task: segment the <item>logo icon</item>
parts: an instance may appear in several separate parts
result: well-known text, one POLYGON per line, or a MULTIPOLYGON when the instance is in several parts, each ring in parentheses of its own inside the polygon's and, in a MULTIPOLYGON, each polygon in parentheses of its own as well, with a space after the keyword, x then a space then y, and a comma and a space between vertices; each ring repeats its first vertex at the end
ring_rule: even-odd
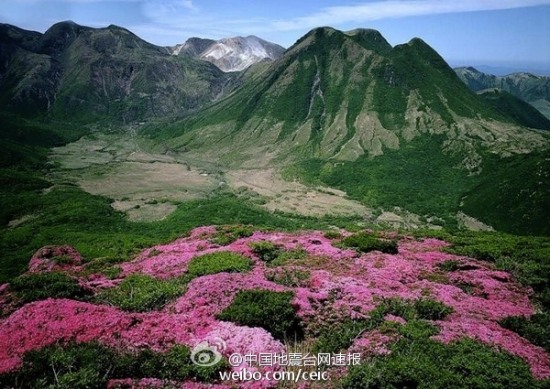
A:
POLYGON ((191 359, 193 363, 199 366, 204 367, 208 367, 213 366, 217 364, 221 361, 222 357, 221 353, 226 349, 226 345, 224 341, 220 338, 216 338, 209 341, 203 341, 197 344, 192 350, 191 355, 191 359))

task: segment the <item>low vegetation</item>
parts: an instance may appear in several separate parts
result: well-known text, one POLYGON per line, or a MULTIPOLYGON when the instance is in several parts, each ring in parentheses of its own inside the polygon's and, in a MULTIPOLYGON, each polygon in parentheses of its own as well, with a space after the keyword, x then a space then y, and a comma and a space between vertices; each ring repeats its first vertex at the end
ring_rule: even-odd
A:
POLYGON ((342 241, 338 244, 342 247, 347 248, 351 248, 355 249, 360 252, 380 251, 384 253, 391 254, 397 254, 398 250, 397 243, 391 240, 383 239, 378 238, 370 234, 364 232, 360 232, 355 234, 348 236, 341 240, 342 241))
POLYGON ((254 230, 252 226, 247 226, 237 225, 235 226, 225 226, 219 227, 217 232, 211 239, 212 242, 223 246, 231 243, 235 241, 240 238, 252 236, 254 230))
POLYGON ((392 346, 390 355, 374 357, 368 364, 352 367, 348 376, 344 378, 342 384, 343 388, 353 389, 361 387, 366 388, 443 388, 447 387, 458 388, 543 388, 545 384, 534 380, 525 364, 516 357, 470 340, 465 340, 445 345, 425 337, 421 339, 414 339, 404 338, 392 346))
POLYGON ((293 292, 275 292, 267 290, 246 290, 239 291, 230 306, 217 315, 217 319, 235 322, 240 325, 263 328, 270 332, 276 339, 283 340, 287 339, 291 341, 303 338, 303 332, 300 321, 291 303, 294 296, 293 292))
POLYGON ((79 285, 78 280, 64 273, 58 272, 50 273, 33 273, 20 276, 15 278, 10 281, 10 288, 15 294, 18 299, 21 303, 25 303, 50 298, 68 298, 80 300, 85 299, 90 293, 79 285))
POLYGON ((205 275, 223 272, 242 272, 251 270, 252 266, 250 259, 236 253, 228 251, 223 251, 219 252, 215 252, 195 257, 188 263, 188 276, 193 278, 205 275))
POLYGON ((70 343, 64 345, 58 344, 34 351, 25 354, 22 367, 17 372, 0 376, 1 387, 70 389, 77 388, 105 388, 109 380, 121 379, 121 387, 126 387, 128 377, 137 378, 157 378, 161 380, 179 380, 194 379, 206 382, 217 380, 219 371, 227 368, 227 361, 223 360, 210 367, 202 367, 192 363, 190 350, 186 346, 175 345, 166 352, 156 352, 149 349, 145 349, 132 352, 122 352, 113 348, 96 343, 70 343))
POLYGON ((104 290, 96 298, 98 302, 113 305, 125 311, 138 312, 143 312, 157 310, 163 307, 166 303, 183 294, 185 285, 182 279, 160 280, 146 275, 134 274, 125 278, 120 285, 114 288, 104 290))

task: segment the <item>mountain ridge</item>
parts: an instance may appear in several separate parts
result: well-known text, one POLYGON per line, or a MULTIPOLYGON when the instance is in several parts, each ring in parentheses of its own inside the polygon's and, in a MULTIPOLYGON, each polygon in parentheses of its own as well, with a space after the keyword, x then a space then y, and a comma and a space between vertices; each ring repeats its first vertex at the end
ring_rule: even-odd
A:
POLYGON ((482 72, 473 67, 459 67, 454 69, 457 74, 460 78, 468 87, 474 91, 479 91, 493 88, 497 88, 509 93, 527 102, 540 111, 546 118, 550 119, 550 76, 538 76, 528 72, 518 72, 502 76, 497 76, 482 72))
POLYGON ((133 123, 153 117, 175 116, 184 114, 211 102, 230 89, 230 78, 212 64, 192 58, 172 56, 166 48, 154 45, 143 40, 125 28, 112 25, 104 28, 94 28, 81 26, 73 22, 60 22, 52 26, 43 34, 4 26, 0 31, 1 58, 0 73, 0 101, 6 109, 23 115, 52 117, 57 119, 90 123, 112 120, 124 123, 133 123))

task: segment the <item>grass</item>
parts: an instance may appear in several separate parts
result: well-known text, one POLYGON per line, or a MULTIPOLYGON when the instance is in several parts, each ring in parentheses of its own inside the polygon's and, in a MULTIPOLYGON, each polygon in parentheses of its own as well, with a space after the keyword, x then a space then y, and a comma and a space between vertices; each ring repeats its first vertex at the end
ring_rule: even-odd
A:
POLYGON ((49 273, 34 273, 20 276, 15 278, 10 281, 10 288, 15 294, 19 301, 24 304, 29 302, 51 298, 85 299, 90 294, 78 284, 77 279, 71 277, 64 273, 55 272, 49 273))
POLYGON ((159 280, 149 276, 137 274, 133 274, 125 278, 117 287, 105 290, 99 293, 96 298, 97 302, 113 305, 123 310, 134 312, 146 312, 160 309, 168 302, 183 294, 185 285, 182 279, 159 280))
POLYGON ((144 349, 132 352, 125 352, 95 343, 70 343, 66 344, 56 344, 37 350, 26 353, 23 359, 23 366, 17 372, 0 375, 0 387, 74 389, 105 388, 109 379, 144 378, 156 378, 164 380, 185 380, 190 379, 205 382, 211 382, 219 379, 219 371, 226 369, 229 364, 224 359, 210 367, 203 367, 195 365, 191 358, 191 351, 184 345, 175 345, 165 353, 144 349))
POLYGON ((222 251, 205 254, 194 258, 188 263, 188 275, 193 278, 205 275, 223 272, 245 272, 251 270, 252 266, 252 263, 250 259, 236 253, 228 251, 222 251))
POLYGON ((337 245, 343 248, 353 248, 360 252, 380 251, 384 253, 393 254, 397 254, 398 252, 397 242, 396 241, 381 239, 377 238, 371 234, 360 232, 344 238, 337 245))
POLYGON ((300 339, 304 336, 300 320, 297 316, 291 303, 294 296, 293 292, 275 292, 267 290, 240 290, 231 304, 216 316, 220 320, 231 321, 240 325, 263 328, 270 332, 276 339, 283 340, 287 339, 292 340, 300 339))
POLYGON ((342 388, 382 388, 386 389, 395 388, 465 388, 544 388, 544 383, 535 381, 531 375, 528 366, 519 358, 471 340, 464 340, 447 345, 431 340, 426 337, 421 337, 416 339, 404 338, 390 347, 391 353, 387 356, 378 356, 371 359, 369 363, 352 367, 349 373, 342 381, 342 388))
POLYGON ((332 225, 344 226, 356 221, 352 218, 327 217, 320 219, 310 217, 290 215, 278 212, 272 213, 257 206, 240 200, 230 193, 219 192, 206 199, 190 201, 180 204, 176 210, 163 221, 146 223, 142 222, 130 222, 122 212, 115 211, 110 205, 110 200, 104 197, 89 194, 75 187, 67 186, 57 188, 45 194, 35 190, 28 190, 8 196, 18 212, 7 219, 29 213, 40 212, 40 216, 16 228, 0 227, 0 283, 8 281, 25 270, 29 260, 36 250, 45 245, 62 245, 67 244, 75 247, 83 256, 86 261, 92 261, 98 258, 117 258, 123 261, 130 258, 144 248, 170 241, 187 234, 192 228, 204 225, 220 225, 237 224, 252 225, 255 229, 264 228, 273 228, 286 230, 311 229, 332 225))

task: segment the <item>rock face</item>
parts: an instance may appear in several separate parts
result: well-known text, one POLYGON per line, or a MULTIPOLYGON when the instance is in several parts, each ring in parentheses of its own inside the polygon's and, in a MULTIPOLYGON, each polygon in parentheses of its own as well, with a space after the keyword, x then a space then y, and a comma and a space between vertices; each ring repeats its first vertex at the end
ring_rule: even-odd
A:
POLYGON ((24 30, 5 24, 0 25, 0 103, 5 110, 29 116, 46 115, 57 119, 90 123, 95 122, 125 122, 142 121, 148 118, 182 114, 201 107, 220 97, 229 78, 216 67, 209 63, 189 57, 174 56, 165 48, 147 43, 126 29, 112 25, 106 28, 95 29, 78 25, 72 22, 61 22, 53 26, 43 34, 24 30))
POLYGON ((212 63, 225 72, 230 72, 241 71, 256 63, 263 61, 271 61, 275 60, 281 56, 285 49, 278 45, 261 39, 255 36, 249 36, 245 37, 236 37, 223 39, 216 41, 198 38, 191 38, 182 45, 179 45, 171 49, 174 55, 189 55, 212 63))

